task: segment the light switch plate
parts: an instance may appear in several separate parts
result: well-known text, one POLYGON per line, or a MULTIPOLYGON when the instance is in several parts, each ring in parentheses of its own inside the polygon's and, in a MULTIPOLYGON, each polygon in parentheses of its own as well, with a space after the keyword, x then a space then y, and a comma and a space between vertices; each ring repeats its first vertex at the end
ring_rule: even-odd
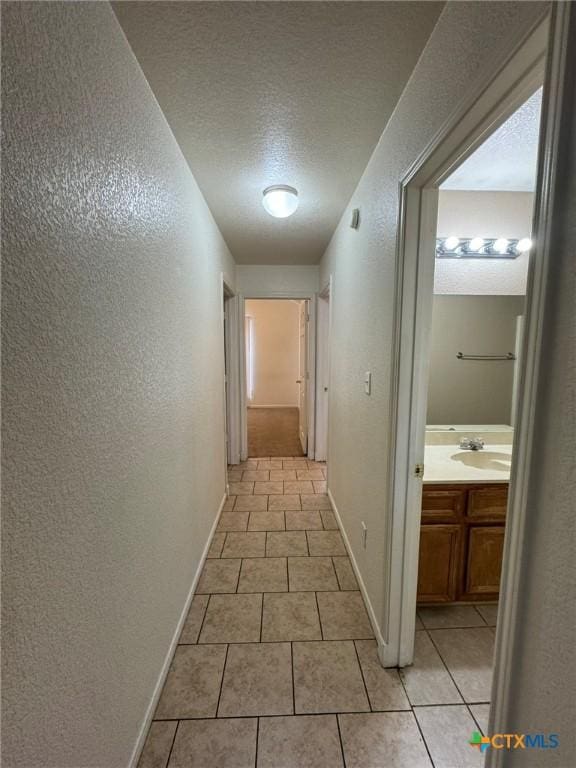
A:
POLYGON ((371 372, 366 372, 365 375, 364 382, 364 386, 365 394, 370 395, 371 393, 371 372))

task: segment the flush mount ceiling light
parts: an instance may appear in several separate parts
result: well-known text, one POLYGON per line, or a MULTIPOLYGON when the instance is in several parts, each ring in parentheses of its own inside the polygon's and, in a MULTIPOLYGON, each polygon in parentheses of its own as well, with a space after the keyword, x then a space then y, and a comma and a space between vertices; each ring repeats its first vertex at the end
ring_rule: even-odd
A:
POLYGON ((267 188, 263 191, 263 205, 266 211, 272 216, 278 218, 286 218, 293 214, 298 208, 298 193, 296 189, 292 187, 284 185, 275 185, 267 188))
POLYGON ((450 236, 446 238, 437 238, 436 243, 436 258, 491 258, 514 259, 531 249, 532 243, 529 238, 516 239, 506 238, 462 238, 455 236, 450 236))

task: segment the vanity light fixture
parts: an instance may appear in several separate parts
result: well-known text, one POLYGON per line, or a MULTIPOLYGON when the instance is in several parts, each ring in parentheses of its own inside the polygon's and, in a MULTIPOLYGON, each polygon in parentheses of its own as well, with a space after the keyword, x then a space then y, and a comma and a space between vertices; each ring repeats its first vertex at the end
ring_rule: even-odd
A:
POLYGON ((521 254, 530 250, 532 246, 532 242, 530 238, 522 238, 517 244, 516 248, 521 254))
POLYGON ((484 245, 484 238, 476 237, 471 239, 469 243, 469 247, 470 251, 474 252, 478 252, 484 245))
POLYGON ((444 247, 448 250, 452 251, 456 249, 460 243, 460 238, 453 236, 449 236, 444 242, 444 247))
POLYGON ((498 238, 493 245, 494 250, 501 254, 506 253, 509 243, 508 239, 504 238, 498 238))
POLYGON ((263 205, 266 211, 272 216, 276 218, 286 218, 292 215, 298 209, 298 193, 296 189, 290 186, 284 185, 275 185, 267 188, 263 191, 263 205))
POLYGON ((532 246, 532 241, 528 238, 517 239, 507 238, 483 238, 479 237, 469 238, 460 238, 452 235, 446 238, 436 238, 436 258, 490 258, 515 259, 522 253, 529 251, 532 246))

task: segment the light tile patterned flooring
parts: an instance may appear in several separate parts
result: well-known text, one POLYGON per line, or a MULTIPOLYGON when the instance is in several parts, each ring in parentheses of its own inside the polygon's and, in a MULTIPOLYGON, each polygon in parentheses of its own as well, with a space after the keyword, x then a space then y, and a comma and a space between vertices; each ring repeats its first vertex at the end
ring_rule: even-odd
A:
POLYGON ((223 511, 140 759, 139 768, 390 768, 465 768, 484 764, 479 752, 467 744, 473 731, 486 729, 496 614, 494 606, 454 606, 418 609, 415 664, 402 670, 383 669, 378 662, 375 637, 325 489, 325 466, 302 458, 251 459, 229 470, 230 496, 223 511))

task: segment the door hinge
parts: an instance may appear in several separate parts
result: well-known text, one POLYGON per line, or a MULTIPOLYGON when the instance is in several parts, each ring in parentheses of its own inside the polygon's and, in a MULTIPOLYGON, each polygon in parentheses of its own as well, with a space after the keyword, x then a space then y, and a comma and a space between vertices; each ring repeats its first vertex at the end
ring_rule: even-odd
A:
POLYGON ((424 465, 423 463, 419 463, 415 465, 414 474, 415 477, 422 478, 424 474, 424 465))

